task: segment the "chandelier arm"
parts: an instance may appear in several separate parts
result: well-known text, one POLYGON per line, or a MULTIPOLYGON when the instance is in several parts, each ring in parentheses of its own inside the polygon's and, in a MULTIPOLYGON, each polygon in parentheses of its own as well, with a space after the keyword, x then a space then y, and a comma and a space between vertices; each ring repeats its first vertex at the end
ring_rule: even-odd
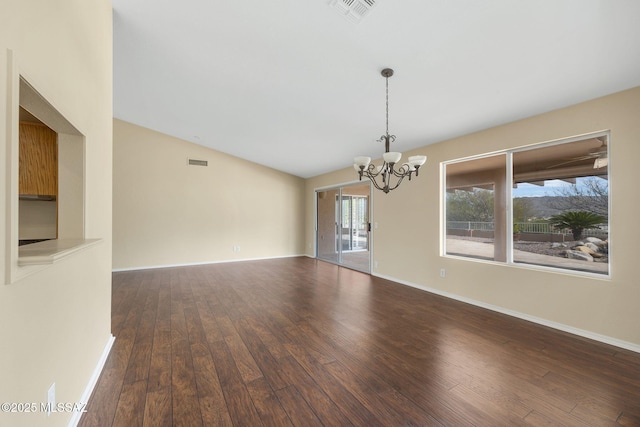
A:
POLYGON ((367 177, 371 181, 375 188, 386 193, 398 187, 407 175, 411 179, 412 171, 406 171, 406 166, 403 165, 399 170, 392 169, 392 165, 385 162, 383 166, 378 172, 372 172, 376 169, 374 165, 370 165, 369 169, 363 171, 363 175, 367 177), (391 179, 394 176, 399 179, 393 185, 391 179), (380 176, 382 183, 379 183, 377 179, 380 176), (401 170, 405 172, 400 172, 401 170))
POLYGON ((376 189, 381 190, 386 193, 398 187, 404 178, 404 176, 400 176, 397 182, 393 186, 390 181, 391 176, 386 174, 382 174, 382 184, 378 183, 378 182, 375 178, 369 177, 371 181, 376 189))
POLYGON ((376 167, 372 162, 367 168, 365 171, 366 175, 370 177, 375 177, 379 175, 380 171, 376 171, 376 167))
POLYGON ((380 186, 374 178, 369 177, 370 180, 376 189, 387 192, 384 188, 380 186))
POLYGON ((410 176, 412 175, 412 171, 411 171, 404 165, 402 165, 398 170, 394 170, 393 173, 396 177, 401 177, 410 176))
POLYGON ((401 183, 406 175, 402 175, 404 176, 400 176, 398 180, 394 186, 389 188, 389 191, 396 189, 401 183))

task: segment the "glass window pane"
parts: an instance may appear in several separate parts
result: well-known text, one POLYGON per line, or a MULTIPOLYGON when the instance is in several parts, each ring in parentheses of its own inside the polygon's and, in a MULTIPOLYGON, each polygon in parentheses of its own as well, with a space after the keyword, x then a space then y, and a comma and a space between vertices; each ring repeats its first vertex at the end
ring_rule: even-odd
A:
POLYGON ((504 191, 506 176, 506 155, 499 155, 453 163, 446 165, 446 254, 491 260, 506 261, 506 256, 506 215, 504 191))
POLYGON ((603 136, 583 140, 541 147, 513 153, 514 185, 512 192, 513 216, 513 262, 603 274, 609 273, 608 231, 609 201, 607 138, 603 136))
POLYGON ((339 221, 338 194, 338 190, 332 189, 330 190, 317 192, 317 254, 318 258, 333 262, 339 262, 338 256, 339 252, 338 247, 338 225, 339 221))

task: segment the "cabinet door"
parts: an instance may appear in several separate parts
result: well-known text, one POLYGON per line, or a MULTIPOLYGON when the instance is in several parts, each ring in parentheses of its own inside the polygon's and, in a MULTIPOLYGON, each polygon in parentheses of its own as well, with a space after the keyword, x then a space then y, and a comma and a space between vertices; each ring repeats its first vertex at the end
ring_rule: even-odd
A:
POLYGON ((57 134, 45 125, 25 122, 21 122, 19 126, 19 194, 40 195, 50 195, 57 196, 58 178, 58 163, 57 134))

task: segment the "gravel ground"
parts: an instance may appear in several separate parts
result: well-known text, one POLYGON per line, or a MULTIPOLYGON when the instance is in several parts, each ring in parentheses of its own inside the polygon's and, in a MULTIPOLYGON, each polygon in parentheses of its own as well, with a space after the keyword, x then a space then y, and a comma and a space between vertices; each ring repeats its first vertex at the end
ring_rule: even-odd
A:
MULTIPOLYGON (((514 242, 514 249, 545 255, 566 258, 562 252, 575 246, 576 246, 577 242, 571 241, 564 242, 565 247, 552 248, 552 243, 548 242, 515 241, 514 242)), ((492 239, 467 237, 461 236, 448 236, 452 238, 464 240, 470 240, 488 243, 492 243, 492 239)), ((606 256, 599 258, 594 258, 594 262, 601 262, 608 263, 608 257, 606 256)))

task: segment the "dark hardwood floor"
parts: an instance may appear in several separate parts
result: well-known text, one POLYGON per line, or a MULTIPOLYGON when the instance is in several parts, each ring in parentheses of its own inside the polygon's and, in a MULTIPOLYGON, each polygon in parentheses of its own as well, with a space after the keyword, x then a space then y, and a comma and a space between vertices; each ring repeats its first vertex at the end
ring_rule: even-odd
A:
POLYGON ((513 426, 520 425, 577 426, 640 425, 640 354, 571 335, 306 257, 114 273, 112 327, 116 341, 79 426, 316 426, 513 426))

